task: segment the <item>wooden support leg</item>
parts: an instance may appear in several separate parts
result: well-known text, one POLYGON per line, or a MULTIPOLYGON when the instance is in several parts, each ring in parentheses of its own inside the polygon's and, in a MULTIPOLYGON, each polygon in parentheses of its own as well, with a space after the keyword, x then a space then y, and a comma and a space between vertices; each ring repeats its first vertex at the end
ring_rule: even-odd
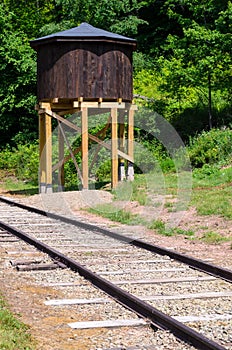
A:
POLYGON ((88 189, 88 108, 84 107, 82 109, 82 180, 83 178, 82 183, 83 189, 88 189))
POLYGON ((45 114, 40 114, 39 117, 39 192, 41 193, 45 193, 46 191, 46 163, 45 146, 46 142, 45 123, 45 114))
MULTIPOLYGON (((64 156, 64 137, 60 127, 58 129, 58 138, 59 156, 59 162, 61 162, 61 164, 58 170, 58 191, 60 192, 64 191, 65 184, 64 167, 64 162, 63 164, 64 156)), ((60 123, 59 124, 60 126, 60 123)))
POLYGON ((118 149, 118 145, 117 126, 117 108, 112 108, 111 111, 111 131, 112 137, 111 135, 112 141, 111 151, 112 167, 112 171, 111 175, 112 181, 111 185, 114 190, 117 186, 118 182, 118 157, 117 153, 118 149))
MULTIPOLYGON (((128 116, 128 154, 133 160, 134 154, 134 111, 133 109, 129 109, 128 116)), ((127 177, 127 178, 129 181, 133 181, 134 179, 134 169, 133 164, 132 162, 128 162, 127 177)))
MULTIPOLYGON (((119 111, 119 147, 120 151, 125 152, 125 111, 119 111)), ((120 158, 119 161, 119 167, 118 171, 119 181, 123 181, 126 177, 125 174, 125 162, 123 158, 120 158)))
POLYGON ((51 118, 49 115, 45 114, 45 128, 46 140, 45 147, 46 167, 46 193, 52 193, 52 127, 51 118))

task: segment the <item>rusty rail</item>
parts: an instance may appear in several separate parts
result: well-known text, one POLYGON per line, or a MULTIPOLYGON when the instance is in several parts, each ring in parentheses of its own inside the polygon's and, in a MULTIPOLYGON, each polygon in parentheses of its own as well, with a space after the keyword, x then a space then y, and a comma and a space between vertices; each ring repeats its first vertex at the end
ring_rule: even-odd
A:
POLYGON ((13 201, 7 198, 0 196, 0 201, 4 202, 10 205, 19 207, 28 211, 36 213, 57 220, 59 220, 68 224, 76 226, 96 233, 100 233, 107 236, 129 244, 149 251, 160 255, 164 255, 188 265, 193 268, 214 276, 225 280, 231 283, 232 281, 232 271, 228 269, 220 267, 192 257, 155 245, 146 242, 138 239, 133 239, 124 235, 119 234, 92 224, 83 223, 77 220, 71 219, 64 216, 49 212, 36 208, 32 207, 19 203, 13 201))
POLYGON ((225 348, 219 344, 211 340, 187 326, 160 311, 143 301, 127 292, 88 269, 73 259, 66 256, 58 251, 38 240, 31 237, 27 234, 19 230, 0 221, 0 228, 14 235, 43 252, 48 254, 52 258, 65 265, 72 270, 78 273, 109 295, 115 300, 127 308, 134 311, 138 316, 146 318, 150 320, 152 326, 171 331, 177 338, 196 347, 198 350, 225 350, 225 348))

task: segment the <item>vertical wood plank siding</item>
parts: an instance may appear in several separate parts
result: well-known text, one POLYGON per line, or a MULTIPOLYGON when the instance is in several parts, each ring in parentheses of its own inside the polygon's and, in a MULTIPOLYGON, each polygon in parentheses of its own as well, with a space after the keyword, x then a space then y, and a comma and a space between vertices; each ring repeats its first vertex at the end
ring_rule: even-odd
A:
POLYGON ((95 99, 99 98, 110 99, 122 98, 124 100, 131 101, 133 97, 132 86, 132 53, 133 49, 132 45, 108 42, 56 42, 48 44, 41 45, 38 50, 37 60, 38 76, 38 99, 43 100, 55 98, 61 98, 74 99, 79 97, 83 97, 87 99, 95 99))

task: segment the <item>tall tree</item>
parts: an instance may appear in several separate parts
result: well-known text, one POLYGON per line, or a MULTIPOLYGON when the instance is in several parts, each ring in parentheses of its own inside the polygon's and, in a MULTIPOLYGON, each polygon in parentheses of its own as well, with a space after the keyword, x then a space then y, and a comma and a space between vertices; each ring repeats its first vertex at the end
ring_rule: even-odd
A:
POLYGON ((6 11, 10 12, 13 17, 11 23, 13 30, 20 30, 26 34, 29 39, 31 39, 37 36, 41 27, 52 21, 55 13, 56 0, 2 0, 3 4, 6 8, 6 11))
POLYGON ((207 100, 209 121, 209 128, 213 126, 212 114, 213 100, 213 93, 220 90, 223 96, 228 98, 228 92, 231 92, 232 74, 232 34, 231 29, 232 11, 232 7, 231 3, 227 1, 205 0, 200 2, 187 0, 169 0, 165 2, 166 10, 170 18, 174 18, 181 27, 181 31, 179 35, 169 35, 165 44, 165 56, 160 59, 162 70, 166 75, 166 79, 165 89, 171 91, 174 96, 179 96, 183 93, 183 89, 187 89, 193 87, 199 90, 199 94, 203 99, 207 100), (227 28, 223 25, 221 23, 227 23, 227 28), (205 99, 205 93, 201 93, 207 91, 207 96, 205 99))
POLYGON ((29 45, 27 37, 21 31, 13 29, 14 16, 7 8, 7 7, 1 4, 0 7, 0 73, 1 77, 0 84, 0 133, 1 137, 0 146, 11 141, 12 137, 21 132, 27 140, 32 133, 35 133, 35 121, 33 115, 35 100, 36 77, 35 72, 36 67, 35 56, 29 45))
POLYGON ((104 29, 117 32, 126 35, 133 35, 137 34, 139 25, 146 22, 139 17, 139 9, 144 6, 144 2, 137 0, 124 0, 120 1, 114 0, 80 0, 76 1, 70 0, 55 0, 55 9, 57 9, 57 16, 54 14, 53 23, 45 27, 46 31, 53 31, 62 27, 65 28, 76 26, 83 22, 87 22, 92 25, 104 29))

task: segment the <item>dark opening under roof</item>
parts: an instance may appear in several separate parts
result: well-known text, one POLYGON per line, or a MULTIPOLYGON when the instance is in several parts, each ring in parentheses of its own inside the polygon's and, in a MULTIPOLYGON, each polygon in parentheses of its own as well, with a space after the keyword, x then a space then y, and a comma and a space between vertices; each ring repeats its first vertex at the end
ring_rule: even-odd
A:
POLYGON ((111 41, 122 42, 136 45, 136 40, 131 38, 130 38, 114 33, 97 28, 87 23, 82 23, 77 27, 67 30, 59 32, 46 36, 36 39, 30 42, 31 46, 34 48, 38 47, 38 46, 57 41, 82 41, 90 39, 94 41, 102 40, 111 41))

